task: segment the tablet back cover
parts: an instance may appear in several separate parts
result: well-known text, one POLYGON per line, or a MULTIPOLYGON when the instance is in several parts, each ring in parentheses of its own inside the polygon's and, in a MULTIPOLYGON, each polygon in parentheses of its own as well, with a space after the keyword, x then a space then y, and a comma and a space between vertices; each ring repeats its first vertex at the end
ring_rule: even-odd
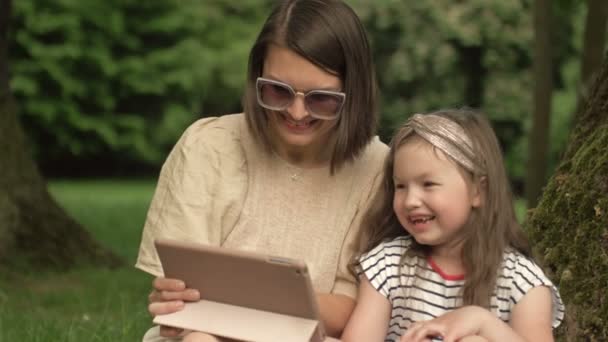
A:
MULTIPOLYGON (((199 289, 203 301, 222 303, 220 311, 216 305, 214 310, 217 315, 212 328, 223 330, 238 328, 237 336, 223 334, 219 335, 235 338, 242 337, 245 332, 259 337, 260 330, 266 331, 269 338, 264 341, 275 341, 270 336, 274 336, 279 332, 283 333, 286 326, 296 336, 308 334, 306 341, 310 340, 310 325, 317 326, 319 317, 312 285, 305 263, 296 260, 243 251, 170 240, 156 240, 156 246, 163 266, 165 277, 184 280, 189 288, 199 289), (232 321, 247 317, 252 317, 257 311, 263 319, 254 319, 259 323, 247 326, 228 324, 224 327, 217 323, 225 317, 232 317, 232 321), (307 325, 301 320, 289 321, 289 316, 311 321, 307 325), (238 310, 239 307, 255 310, 238 310), (263 312, 275 314, 268 316, 263 312), (276 314, 284 316, 280 318, 276 314)), ((201 317, 203 311, 211 309, 211 305, 204 306, 198 305, 196 316, 201 317)), ((175 327, 175 317, 193 314, 186 309, 174 316, 172 322, 175 327)), ((173 325, 161 322, 168 317, 157 316, 155 323, 173 325)), ((323 334, 322 329, 319 325, 317 333, 319 339, 323 334)), ((189 326, 184 328, 213 332, 209 330, 198 329, 189 326)), ((188 325, 196 321, 195 317, 190 317, 188 325)), ((209 328, 210 324, 200 323, 209 328)), ((213 314, 213 310, 206 315, 213 314)), ((288 341, 284 338, 279 340, 288 341)))

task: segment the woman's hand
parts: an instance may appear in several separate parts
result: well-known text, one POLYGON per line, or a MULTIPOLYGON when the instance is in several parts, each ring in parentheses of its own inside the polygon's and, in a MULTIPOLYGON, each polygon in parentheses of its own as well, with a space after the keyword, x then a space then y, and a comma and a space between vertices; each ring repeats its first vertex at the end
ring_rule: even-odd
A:
MULTIPOLYGON (((172 313, 181 310, 184 306, 184 302, 191 302, 200 300, 200 294, 197 290, 186 288, 185 284, 182 280, 158 277, 153 280, 153 289, 148 297, 149 301, 148 310, 153 317, 157 315, 172 313)), ((160 335, 166 337, 176 337, 184 330, 167 326, 160 326, 160 335)))

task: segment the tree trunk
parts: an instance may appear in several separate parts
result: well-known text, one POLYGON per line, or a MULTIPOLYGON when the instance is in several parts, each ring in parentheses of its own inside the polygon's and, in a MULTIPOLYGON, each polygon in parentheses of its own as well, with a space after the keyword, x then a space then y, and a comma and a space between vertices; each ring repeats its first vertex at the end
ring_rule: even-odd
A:
POLYGON ((553 86, 551 70, 550 26, 551 14, 551 0, 535 0, 534 5, 534 30, 535 34, 534 59, 534 105, 531 131, 529 136, 528 159, 528 165, 525 189, 527 204, 529 208, 536 206, 546 180, 546 168, 550 119, 552 90, 553 86))
POLYGON ((117 256, 97 244, 89 233, 71 218, 60 208, 47 191, 46 183, 40 174, 27 148, 25 136, 17 120, 16 105, 9 88, 9 72, 7 54, 7 36, 11 4, 11 0, 0 0, 0 265, 6 266, 17 260, 23 260, 40 267, 64 268, 83 263, 91 263, 109 266, 119 266, 122 262, 117 256))
POLYGON ((527 228, 541 262, 550 272, 550 276, 559 285, 562 296, 566 304, 566 320, 558 332, 561 340, 574 341, 608 341, 608 301, 606 297, 606 289, 608 285, 608 195, 608 120, 608 59, 605 59, 602 69, 590 90, 589 98, 582 106, 564 156, 554 175, 549 181, 538 207, 529 212, 527 228))
POLYGON ((600 68, 603 57, 606 37, 606 33, 608 26, 608 1, 604 0, 587 0, 587 14, 585 24, 581 69, 581 77, 577 105, 577 113, 580 113, 580 107, 587 97, 590 84, 594 75, 600 68))

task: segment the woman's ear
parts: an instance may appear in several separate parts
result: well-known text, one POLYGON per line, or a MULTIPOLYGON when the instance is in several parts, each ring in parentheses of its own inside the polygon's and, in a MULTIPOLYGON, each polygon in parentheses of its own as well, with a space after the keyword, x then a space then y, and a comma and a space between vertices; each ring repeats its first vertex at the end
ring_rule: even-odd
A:
POLYGON ((485 196, 487 188, 487 176, 482 176, 473 181, 472 188, 472 207, 477 208, 481 206, 484 201, 485 196))

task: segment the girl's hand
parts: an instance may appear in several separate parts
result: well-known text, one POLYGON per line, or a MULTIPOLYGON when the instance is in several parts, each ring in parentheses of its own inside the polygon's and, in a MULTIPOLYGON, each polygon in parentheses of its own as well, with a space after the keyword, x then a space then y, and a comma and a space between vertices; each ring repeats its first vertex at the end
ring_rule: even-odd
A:
POLYGON ((492 313, 478 306, 466 306, 450 312, 432 320, 419 322, 412 325, 401 338, 400 342, 414 342, 433 341, 433 338, 442 338, 444 342, 453 342, 458 341, 465 337, 471 337, 477 335, 485 322, 492 313))
MULTIPOLYGON (((158 277, 153 280, 153 289, 148 297, 149 301, 148 310, 153 317, 157 315, 172 313, 181 310, 184 306, 184 302, 189 301, 189 302, 201 300, 198 290, 186 288, 185 284, 182 280, 158 277)), ((166 337, 177 337, 184 330, 166 326, 160 326, 160 335, 166 337)))

